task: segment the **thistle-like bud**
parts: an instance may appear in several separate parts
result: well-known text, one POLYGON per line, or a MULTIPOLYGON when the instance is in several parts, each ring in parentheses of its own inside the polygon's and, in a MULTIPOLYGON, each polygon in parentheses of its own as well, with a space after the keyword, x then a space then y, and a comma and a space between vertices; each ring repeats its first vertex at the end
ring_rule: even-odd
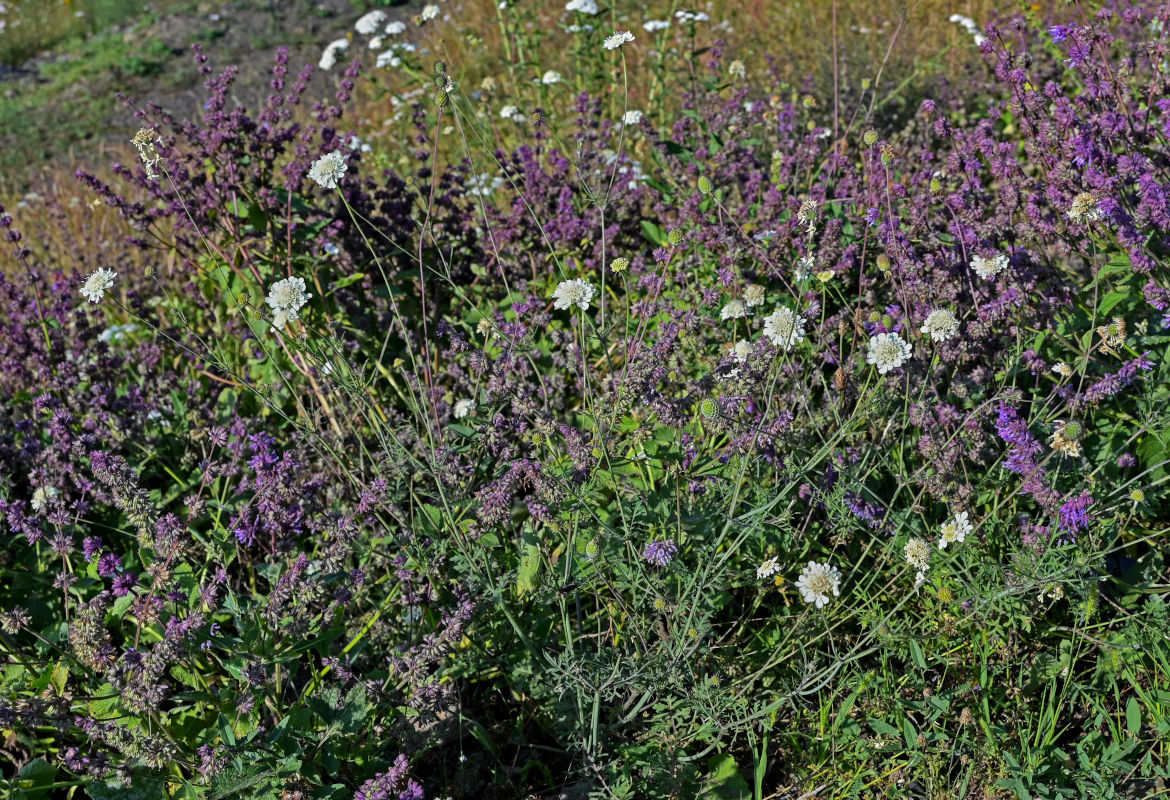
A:
POLYGON ((1141 489, 1135 489, 1130 493, 1130 498, 1136 503, 1143 503, 1145 500, 1145 492, 1141 489))
POLYGON ((684 234, 679 228, 673 228, 668 231, 667 236, 668 243, 672 246, 679 246, 684 240, 684 234))
POLYGON ((449 97, 446 91, 440 90, 434 95, 434 102, 437 107, 444 107, 448 103, 449 97))
POLYGON ((937 194, 941 193, 942 189, 942 184, 939 178, 935 177, 932 177, 929 184, 930 192, 933 194, 937 194))
POLYGON ((890 271, 892 265, 889 256, 883 253, 878 255, 876 259, 876 263, 879 270, 884 273, 890 271))
POLYGON ((624 272, 628 269, 630 262, 628 258, 622 257, 618 257, 613 260, 610 265, 610 269, 615 273, 620 273, 624 272))
POLYGON ((879 139, 879 135, 875 129, 867 129, 863 136, 863 142, 868 146, 874 145, 879 139))
POLYGON ((718 411, 717 403, 712 399, 708 398, 701 401, 700 406, 700 411, 703 416, 707 418, 713 418, 717 415, 718 411))
POLYGON ((701 193, 705 195, 711 193, 711 181, 705 176, 700 176, 698 179, 698 188, 701 193))
POLYGON ((442 61, 437 61, 434 66, 434 71, 436 75, 444 75, 447 71, 447 65, 442 61))
POLYGON ((890 145, 886 144, 881 147, 880 155, 883 166, 890 166, 894 160, 894 150, 890 145))

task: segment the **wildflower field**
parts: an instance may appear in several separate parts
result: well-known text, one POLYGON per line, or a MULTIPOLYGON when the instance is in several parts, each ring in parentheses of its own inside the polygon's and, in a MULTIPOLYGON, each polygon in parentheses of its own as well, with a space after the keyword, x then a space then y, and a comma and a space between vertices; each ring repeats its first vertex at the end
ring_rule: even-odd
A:
MULTIPOLYGON (((181 114, 139 92, 107 98, 133 126, 115 144, 6 167, 0 189, 0 798, 440 800, 444 798, 1059 799, 1170 798, 1170 6, 1155 1, 721 0, 701 6, 618 0, 456 0, 403 6, 369 1, 345 5, 336 37, 315 42, 307 64, 274 45, 240 73, 203 33, 181 55, 202 86, 196 109, 181 114)), ((190 6, 205 24, 228 26, 249 0, 190 6)), ((0 52, 41 52, 67 35, 45 33, 0 52)), ((333 9, 292 0, 262 10, 271 17, 333 9)), ((135 90, 170 71, 164 47, 135 90)), ((0 1, 1 43, 21 4, 0 1)), ((27 94, 0 113, 15 121, 35 106, 27 94)), ((82 19, 64 2, 39 23, 82 19)))

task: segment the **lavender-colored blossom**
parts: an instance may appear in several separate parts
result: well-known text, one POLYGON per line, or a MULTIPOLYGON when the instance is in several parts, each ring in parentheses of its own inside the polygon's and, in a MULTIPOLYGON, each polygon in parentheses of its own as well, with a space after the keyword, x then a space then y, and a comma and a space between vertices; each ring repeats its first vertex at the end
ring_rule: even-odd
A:
POLYGON ((645 561, 650 564, 659 567, 666 567, 671 561, 678 551, 677 545, 671 540, 651 541, 646 547, 642 556, 645 561))

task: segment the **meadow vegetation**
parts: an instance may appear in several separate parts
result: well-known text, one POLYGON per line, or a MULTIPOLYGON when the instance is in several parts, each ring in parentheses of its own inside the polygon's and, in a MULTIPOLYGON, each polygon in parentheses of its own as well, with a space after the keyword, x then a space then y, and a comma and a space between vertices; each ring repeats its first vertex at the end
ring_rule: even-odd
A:
POLYGON ((429 798, 1130 798, 1164 796, 1170 758, 1167 534, 1170 445, 1170 8, 1151 1, 969 6, 955 19, 941 2, 714 3, 702 9, 455 1, 388 12, 369 2, 349 35, 305 67, 276 50, 265 103, 247 108, 233 101, 234 67, 215 63, 213 42, 192 49, 207 99, 195 120, 129 97, 140 129, 115 163, 45 167, 37 199, 0 213, 0 536, 0 723, 4 789, 13 797, 401 800, 429 798), (329 75, 330 94, 310 93, 313 72, 329 75))

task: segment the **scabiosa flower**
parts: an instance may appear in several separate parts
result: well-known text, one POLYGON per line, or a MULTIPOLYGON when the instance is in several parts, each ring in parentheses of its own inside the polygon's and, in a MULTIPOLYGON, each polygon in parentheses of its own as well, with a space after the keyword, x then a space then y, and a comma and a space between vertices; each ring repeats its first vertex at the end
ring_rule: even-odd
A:
POLYGON ((339 53, 348 49, 349 45, 349 40, 344 38, 333 41, 326 46, 319 61, 318 66, 320 69, 328 71, 336 64, 337 57, 339 53))
POLYGON ((628 126, 637 125, 641 120, 643 116, 643 112, 639 110, 627 110, 623 116, 623 123, 628 126))
POLYGON ((928 334, 932 340, 938 342, 947 340, 958 334, 959 324, 955 314, 947 309, 936 309, 929 314, 920 330, 923 334, 928 334))
POLYGON ((455 418, 464 418, 470 415, 476 407, 475 400, 464 398, 457 401, 455 404, 453 413, 455 418))
POLYGON ((43 512, 49 501, 59 496, 59 491, 56 487, 50 486, 41 486, 36 489, 32 496, 30 504, 34 512, 39 513, 43 512))
POLYGON ((344 156, 339 150, 335 150, 322 156, 313 163, 307 176, 325 189, 335 189, 348 168, 344 156))
POLYGON ((555 70, 548 70, 541 76, 541 83, 545 85, 553 85, 562 81, 562 74, 555 70))
POLYGON ((660 567, 666 567, 676 554, 678 549, 676 544, 672 541, 668 540, 662 541, 653 541, 648 544, 645 549, 642 557, 648 563, 660 567))
POLYGON ((424 6, 420 14, 421 21, 428 21, 437 18, 440 12, 439 6, 434 4, 429 4, 424 6))
POLYGON ((651 33, 669 29, 672 23, 668 20, 651 19, 644 22, 643 27, 646 31, 651 33))
POLYGON ((1083 432, 1080 424, 1073 421, 1057 421, 1050 445, 1055 450, 1071 457, 1079 457, 1082 453, 1080 439, 1083 432))
POLYGON ((758 579, 765 579, 777 573, 780 569, 777 557, 773 557, 766 560, 760 564, 756 571, 756 575, 758 579))
POLYGON ((1067 212, 1068 218, 1074 222, 1095 221, 1101 219, 1103 213, 1095 196, 1089 192, 1082 192, 1075 196, 1067 212))
POLYGON ((972 532, 973 527, 968 520, 968 512, 963 511, 956 514, 953 518, 942 525, 939 549, 945 549, 951 543, 962 543, 968 533, 972 532))
POLYGON ((619 31, 606 38, 603 43, 603 47, 607 50, 614 50, 618 49, 627 43, 633 42, 635 38, 632 33, 627 31, 623 32, 619 31))
POLYGON ((970 262, 970 266, 980 278, 988 280, 1007 269, 1009 261, 1006 255, 1002 254, 994 254, 990 256, 975 255, 970 262))
POLYGON ((842 575, 838 569, 832 565, 809 561, 802 571, 796 583, 804 601, 811 604, 815 603, 818 609, 823 607, 830 602, 832 596, 840 596, 840 583, 842 575))
POLYGON ((516 105, 509 104, 502 107, 499 113, 501 118, 506 119, 520 121, 523 119, 523 115, 516 105))
POLYGON ((720 312, 720 320, 735 319, 745 317, 747 313, 744 302, 738 299, 733 299, 724 305, 720 312))
POLYGON ((924 570, 928 567, 931 551, 930 545, 924 540, 920 538, 914 537, 909 540, 904 547, 904 555, 906 562, 919 570, 924 570))
POLYGON ((576 280, 564 281, 559 284, 554 292, 554 308, 559 310, 568 309, 575 305, 582 310, 587 310, 594 293, 594 289, 591 284, 583 280, 576 280))
POLYGON ((1052 371, 1064 378, 1068 378, 1073 374, 1073 370, 1067 362, 1061 361, 1056 364, 1052 367, 1052 371))
POLYGON ((791 350, 793 346, 803 341, 805 334, 803 329, 806 319, 785 307, 778 307, 772 314, 765 318, 763 331, 764 335, 777 347, 787 352, 791 350))
POLYGON ((762 305, 765 299, 765 288, 758 284, 750 284, 744 288, 743 299, 746 306, 750 308, 762 305))
POLYGON ((867 356, 867 363, 878 366, 879 374, 884 374, 893 369, 900 367, 910 358, 912 351, 912 345, 906 342, 896 333, 882 333, 872 337, 869 341, 867 356))
POLYGON ((106 290, 112 287, 117 272, 104 267, 98 269, 89 275, 79 291, 86 299, 95 304, 101 300, 106 290))
POLYGON ((407 28, 406 24, 403 22, 395 19, 387 24, 384 29, 384 33, 391 35, 399 35, 405 32, 407 28))
POLYGON ((731 352, 734 358, 741 363, 745 362, 751 353, 752 349, 751 343, 745 339, 740 339, 732 345, 731 352))
POLYGON ((273 323, 278 329, 283 328, 288 321, 297 319, 298 313, 312 295, 305 291, 306 287, 303 277, 292 277, 277 282, 271 285, 266 301, 272 308, 274 313, 273 323))

